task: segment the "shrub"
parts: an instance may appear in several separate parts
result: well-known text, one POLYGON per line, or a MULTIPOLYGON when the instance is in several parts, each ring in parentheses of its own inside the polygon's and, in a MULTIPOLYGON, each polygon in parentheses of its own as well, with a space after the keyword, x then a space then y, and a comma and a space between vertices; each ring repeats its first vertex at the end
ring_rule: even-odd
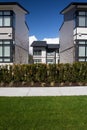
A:
POLYGON ((36 81, 39 82, 46 82, 47 80, 47 65, 45 64, 36 64, 36 70, 37 68, 36 75, 36 81))
MULTIPOLYGON (((50 65, 42 64, 34 64, 24 65, 26 64, 22 65, 10 65, 0 66, 0 83, 16 83, 14 82, 29 83, 27 82, 32 83, 39 82, 40 84, 43 83, 82 83, 86 84, 87 82, 87 63, 85 62, 75 62, 77 63, 70 64, 66 63, 68 64, 48 64, 50 65)), ((62 84, 61 85, 62 87, 62 84)))

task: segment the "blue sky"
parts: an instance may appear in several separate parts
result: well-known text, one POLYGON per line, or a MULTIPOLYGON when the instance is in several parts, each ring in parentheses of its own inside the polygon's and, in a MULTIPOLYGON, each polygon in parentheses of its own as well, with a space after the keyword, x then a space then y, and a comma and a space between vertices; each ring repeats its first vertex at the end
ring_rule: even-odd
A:
POLYGON ((0 0, 0 2, 8 1, 11 2, 11 1, 18 2, 31 13, 26 17, 28 26, 29 26, 30 31, 29 34, 30 36, 34 36, 39 40, 41 40, 45 38, 54 38, 59 37, 59 29, 61 25, 63 20, 63 16, 60 13, 60 11, 66 7, 66 6, 72 2, 87 2, 87 0, 15 0, 17 1, 11 0, 0 0))

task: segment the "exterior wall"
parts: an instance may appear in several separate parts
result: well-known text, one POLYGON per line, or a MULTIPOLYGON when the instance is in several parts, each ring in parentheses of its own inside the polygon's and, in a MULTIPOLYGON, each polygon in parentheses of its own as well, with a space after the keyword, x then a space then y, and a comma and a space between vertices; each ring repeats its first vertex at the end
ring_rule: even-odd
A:
POLYGON ((60 30, 60 41, 59 39, 60 47, 60 63, 72 63, 74 61, 74 57, 73 57, 75 52, 72 51, 74 51, 73 48, 74 47, 73 36, 74 22, 73 17, 74 9, 70 10, 72 11, 67 12, 64 16, 64 22, 60 30))
MULTIPOLYGON (((42 50, 42 55, 41 56, 38 56, 38 55, 33 55, 33 59, 35 60, 35 59, 41 59, 42 62, 40 62, 46 64, 47 63, 47 59, 53 59, 54 60, 54 64, 56 62, 57 65, 59 59, 59 53, 56 52, 56 54, 54 56, 47 56, 46 48, 40 47, 40 50, 42 50), (55 56, 57 56, 55 57, 55 56), (56 58, 56 59, 55 59, 56 58)), ((55 50, 54 53, 55 53, 55 50)), ((39 48, 39 47, 38 47, 39 48)))
POLYGON ((46 50, 45 47, 42 51, 42 63, 46 63, 46 50))
POLYGON ((41 56, 35 55, 37 56, 33 55, 33 59, 41 59, 42 62, 40 63, 46 63, 46 49, 42 47, 40 47, 40 50, 42 50, 42 55, 41 56))
POLYGON ((28 63, 27 58, 28 60, 28 53, 26 53, 26 50, 25 50, 19 46, 16 45, 15 48, 15 54, 14 61, 13 62, 17 64, 27 64, 28 63))
MULTIPOLYGON (((15 46, 15 50, 14 63, 23 63, 27 64, 28 63, 29 47, 29 40, 28 31, 29 31, 25 23, 25 16, 26 12, 21 8, 17 5, 1 5, 0 8, 0 10, 13 10, 15 14, 15 28, 14 32, 15 32, 14 40, 13 42, 15 46), (21 57, 23 58, 20 58, 21 57)), ((13 30, 13 29, 9 27, 4 28, 6 27, 2 28, 0 28, 0 39, 13 39, 13 34, 12 36, 13 30)))
POLYGON ((3 27, 0 27, 0 39, 12 39, 12 28, 11 27, 7 28, 3 27))
POLYGON ((75 52, 74 54, 75 50, 74 47, 71 48, 61 53, 61 58, 60 59, 61 63, 73 63, 75 60, 75 52))
POLYGON ((56 64, 59 63, 59 54, 56 50, 56 64))
POLYGON ((74 40, 87 40, 87 28, 83 28, 81 26, 80 28, 78 27, 76 29, 75 27, 73 34, 74 36, 74 40))
MULTIPOLYGON (((24 15, 23 11, 20 11, 22 10, 17 7, 15 7, 14 10, 16 16, 15 21, 16 19, 15 24, 15 41, 16 49, 18 47, 17 51, 18 49, 19 51, 19 46, 21 48, 21 52, 20 52, 23 57, 22 56, 21 63, 24 63, 24 59, 23 61, 24 57, 26 60, 25 64, 26 63, 27 65, 28 61, 29 47, 29 42, 28 29, 25 23, 25 13, 24 15), (24 52, 24 56, 23 54, 24 52)), ((20 53, 16 51, 15 54, 15 59, 17 59, 17 58, 20 59, 20 56, 18 55, 16 54, 20 53), (19 56, 19 58, 17 57, 19 56)), ((16 60, 15 61, 16 64, 16 60)))

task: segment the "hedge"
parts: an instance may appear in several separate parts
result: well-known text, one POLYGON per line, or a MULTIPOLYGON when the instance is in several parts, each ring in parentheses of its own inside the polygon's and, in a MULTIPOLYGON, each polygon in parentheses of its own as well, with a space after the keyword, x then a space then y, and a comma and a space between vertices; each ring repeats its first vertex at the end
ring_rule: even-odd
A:
POLYGON ((87 82, 87 63, 85 62, 75 62, 77 63, 70 64, 66 63, 68 64, 48 64, 50 65, 42 64, 36 64, 20 65, 12 65, 0 66, 0 82, 8 83, 13 82, 37 82, 41 83, 44 82, 48 83, 53 82, 57 83, 66 82, 74 82, 72 83, 81 82, 87 82))

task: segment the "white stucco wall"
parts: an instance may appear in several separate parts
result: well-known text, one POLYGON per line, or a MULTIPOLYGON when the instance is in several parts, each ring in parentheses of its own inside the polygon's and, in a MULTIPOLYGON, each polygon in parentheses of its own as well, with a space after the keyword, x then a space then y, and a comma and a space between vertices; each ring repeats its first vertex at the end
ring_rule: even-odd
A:
POLYGON ((74 40, 82 40, 80 39, 84 40, 82 39, 87 40, 87 28, 81 28, 83 27, 79 28, 79 27, 75 29, 74 29, 73 33, 74 37, 74 40))
MULTIPOLYGON (((53 59, 53 60, 55 64, 55 55, 53 56, 48 56, 46 57, 46 50, 45 48, 41 47, 40 48, 42 51, 42 55, 41 56, 35 55, 33 55, 33 59, 41 59, 42 62, 40 62, 46 64, 46 58, 47 58, 48 59, 53 59)), ((58 63, 59 57, 59 55, 56 51, 56 63, 58 63)))
POLYGON ((0 39, 12 39, 12 28, 10 27, 8 28, 0 28, 0 39))

